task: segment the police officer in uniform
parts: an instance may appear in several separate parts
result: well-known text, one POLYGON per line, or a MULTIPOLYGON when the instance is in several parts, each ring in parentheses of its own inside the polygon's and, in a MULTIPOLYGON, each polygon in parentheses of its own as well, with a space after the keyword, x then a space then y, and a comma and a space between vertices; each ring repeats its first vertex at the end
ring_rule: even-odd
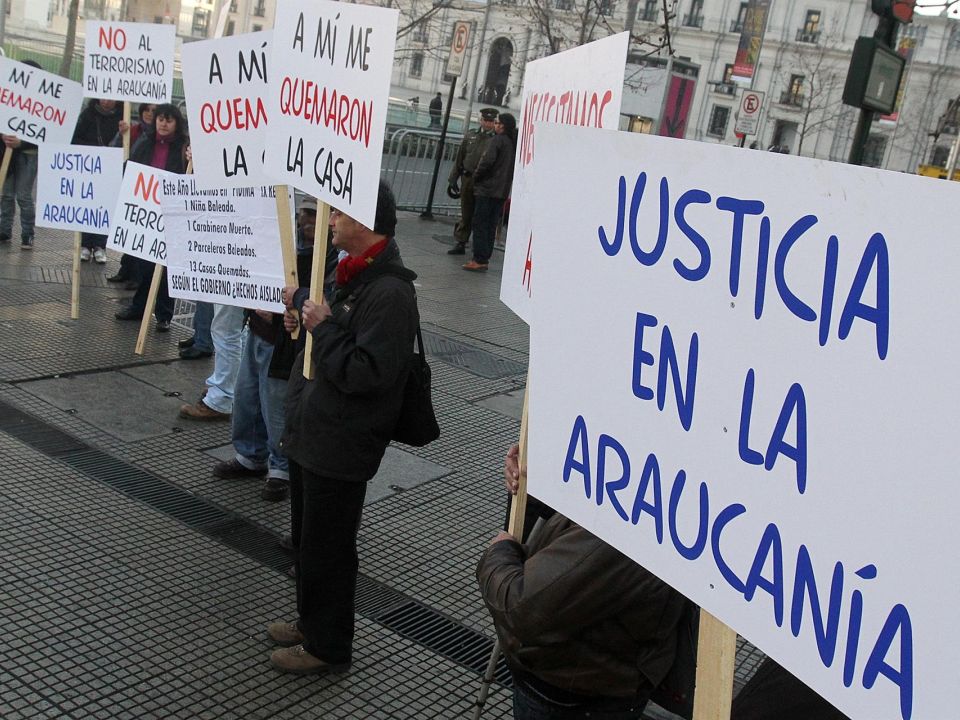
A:
POLYGON ((480 128, 469 130, 464 137, 456 158, 448 180, 448 194, 452 197, 456 197, 458 192, 461 206, 461 217, 454 230, 456 244, 447 253, 453 255, 463 255, 471 233, 474 204, 473 173, 483 154, 487 143, 494 133, 494 122, 498 115, 498 111, 491 108, 480 109, 480 128))

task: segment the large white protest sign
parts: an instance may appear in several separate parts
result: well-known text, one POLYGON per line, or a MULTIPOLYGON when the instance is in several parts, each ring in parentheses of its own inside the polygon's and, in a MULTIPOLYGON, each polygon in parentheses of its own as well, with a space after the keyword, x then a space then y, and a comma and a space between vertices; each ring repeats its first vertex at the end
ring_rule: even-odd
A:
POLYGON ((960 543, 957 429, 960 382, 953 353, 960 307, 955 278, 960 256, 953 229, 960 225, 957 189, 949 183, 845 165, 652 136, 543 125, 532 187, 536 226, 552 243, 537 259, 537 296, 531 322, 529 491, 651 570, 765 651, 852 718, 877 720, 953 718, 960 657, 960 625, 956 621, 960 575, 950 551, 960 543), (570 182, 569 167, 590 182, 570 182))
POLYGON ((172 181, 176 176, 172 173, 133 162, 127 162, 115 210, 112 218, 108 248, 163 265, 167 263, 164 221, 161 204, 161 190, 164 180, 172 181))
POLYGON ((266 98, 269 45, 272 32, 265 31, 219 39, 185 44, 182 49, 183 79, 192 141, 194 172, 197 184, 203 188, 244 187, 269 183, 262 166, 267 130, 266 98))
POLYGON ((111 225, 111 218, 120 189, 123 172, 123 152, 121 148, 105 148, 47 143, 39 147, 36 224, 45 227, 101 234, 106 234, 111 225))
MULTIPOLYGON (((617 130, 623 90, 623 82, 629 33, 621 33, 529 63, 524 74, 519 135, 516 151, 507 239, 501 283, 501 301, 528 323, 534 284, 534 237, 540 237, 541 247, 548 246, 553 240, 536 232, 528 196, 530 191, 530 174, 543 142, 536 129, 546 122, 617 130)), ((570 182, 583 175, 571 165, 567 177, 570 182)))
POLYGON ((171 98, 175 44, 175 29, 174 25, 119 22, 104 22, 86 21, 86 32, 83 85, 86 96, 130 102, 165 103, 171 98))
POLYGON ((337 208, 371 228, 374 222, 398 16, 398 10, 321 0, 288 0, 278 3, 272 44, 270 93, 267 111, 271 121, 266 150, 266 170, 279 182, 290 184, 337 208))
POLYGON ((283 313, 282 293, 285 278, 277 218, 277 205, 273 187, 201 189, 191 176, 170 177, 164 184, 162 202, 168 253, 168 282, 170 296, 283 313))
POLYGON ((0 132, 39 145, 48 142, 69 144, 81 109, 83 92, 80 84, 47 72, 4 57, 0 57, 0 132))

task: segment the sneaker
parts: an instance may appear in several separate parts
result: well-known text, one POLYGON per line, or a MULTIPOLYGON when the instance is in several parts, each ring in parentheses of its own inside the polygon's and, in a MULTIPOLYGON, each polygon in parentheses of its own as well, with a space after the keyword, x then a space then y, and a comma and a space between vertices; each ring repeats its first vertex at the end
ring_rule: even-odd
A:
POLYGON ((91 252, 90 248, 82 247, 80 254, 80 258, 81 262, 89 262, 91 258, 91 252))
POLYGON ((275 622, 268 625, 267 630, 268 637, 282 647, 291 647, 302 643, 304 639, 302 632, 298 628, 297 621, 289 622, 275 622))
POLYGON ((447 251, 448 255, 465 255, 465 243, 457 243, 447 251))
POLYGON ((271 662, 276 670, 283 672, 297 674, 321 674, 346 672, 350 667, 350 662, 335 664, 329 663, 310 654, 301 643, 293 646, 276 650, 271 654, 271 662))
POLYGON ((230 420, 231 417, 230 413, 222 413, 211 408, 201 400, 192 405, 185 404, 180 408, 179 415, 180 418, 202 421, 207 421, 230 420))
POLYGON ((23 237, 21 241, 21 249, 26 250, 33 250, 33 237, 23 237))
POLYGON ((261 499, 271 502, 276 502, 284 500, 287 496, 289 488, 289 482, 281 478, 269 477, 265 482, 261 490, 261 499))
POLYGON ((130 321, 143 319, 142 313, 131 306, 129 306, 115 313, 115 318, 119 320, 130 321))
POLYGON ((156 325, 156 331, 159 333, 165 333, 169 332, 170 328, 170 320, 157 320, 156 325))
POLYGON ((94 261, 98 264, 106 264, 107 260, 107 256, 105 250, 99 247, 94 249, 93 253, 94 261))
POLYGON ((215 477, 222 479, 254 478, 261 478, 266 474, 266 467, 255 468, 251 469, 242 464, 235 458, 228 461, 223 461, 214 466, 212 473, 215 477))
POLYGON ((182 350, 193 346, 195 342, 195 338, 193 335, 189 338, 178 341, 178 348, 182 350))

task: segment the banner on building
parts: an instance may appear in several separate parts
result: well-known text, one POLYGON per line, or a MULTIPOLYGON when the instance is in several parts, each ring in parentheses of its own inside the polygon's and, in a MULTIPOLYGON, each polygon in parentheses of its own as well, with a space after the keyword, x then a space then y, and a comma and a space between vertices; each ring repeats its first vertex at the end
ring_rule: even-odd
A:
POLYGON ((0 56, 0 132, 37 145, 48 143, 66 144, 70 142, 82 106, 83 92, 80 84, 51 73, 0 56))
POLYGON ((957 442, 953 441, 960 413, 948 400, 960 393, 953 348, 960 303, 954 280, 960 249, 948 229, 960 226, 960 207, 952 184, 843 164, 637 134, 542 125, 532 188, 537 230, 550 239, 550 252, 539 253, 530 337, 529 492, 649 569, 763 650, 851 718, 890 720, 950 717, 956 713, 951 692, 960 658, 960 624, 954 621, 960 571, 943 553, 960 542, 957 442))
POLYGON ((548 249, 554 240, 536 232, 529 200, 531 169, 542 146, 538 129, 548 123, 574 125, 614 130, 618 129, 629 33, 621 33, 531 62, 527 65, 524 76, 508 228, 500 295, 501 300, 522 319, 529 322, 529 308, 535 285, 535 244, 548 249))
POLYGON ((270 186, 203 190, 191 176, 177 176, 164 183, 162 205, 166 226, 168 282, 170 295, 188 300, 203 301, 283 313, 282 295, 285 279, 274 188, 270 186))
POLYGON ((139 23, 86 21, 86 32, 83 83, 84 94, 88 97, 138 103, 163 103, 171 100, 175 43, 175 29, 173 25, 139 23))
POLYGON ((111 219, 108 248, 163 265, 167 262, 164 219, 161 206, 162 185, 165 181, 172 182, 177 175, 130 161, 126 165, 115 210, 111 219))
POLYGON ((269 183, 262 164, 268 128, 266 105, 269 46, 272 31, 266 31, 186 44, 182 48, 183 81, 192 142, 194 173, 197 185, 204 188, 247 187, 269 183))
POLYGON ((110 230, 111 218, 120 189, 123 173, 123 149, 45 143, 39 147, 36 219, 37 226, 105 235, 110 230))
POLYGON ((770 0, 748 0, 746 13, 735 58, 732 76, 748 80, 753 78, 759 58, 769 14, 770 6, 770 0))
POLYGON ((268 112, 271 130, 267 137, 266 168, 276 182, 292 185, 346 213, 369 228, 374 225, 398 16, 398 10, 323 0, 289 0, 278 5, 273 37, 268 112))

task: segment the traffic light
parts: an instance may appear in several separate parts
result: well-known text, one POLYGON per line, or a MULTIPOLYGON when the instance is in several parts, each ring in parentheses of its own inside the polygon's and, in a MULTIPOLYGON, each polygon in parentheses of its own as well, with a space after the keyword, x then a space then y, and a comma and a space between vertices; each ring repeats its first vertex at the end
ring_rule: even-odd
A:
POLYGON ((915 0, 871 0, 872 11, 879 16, 892 18, 902 23, 907 24, 912 22, 914 12, 915 0))

